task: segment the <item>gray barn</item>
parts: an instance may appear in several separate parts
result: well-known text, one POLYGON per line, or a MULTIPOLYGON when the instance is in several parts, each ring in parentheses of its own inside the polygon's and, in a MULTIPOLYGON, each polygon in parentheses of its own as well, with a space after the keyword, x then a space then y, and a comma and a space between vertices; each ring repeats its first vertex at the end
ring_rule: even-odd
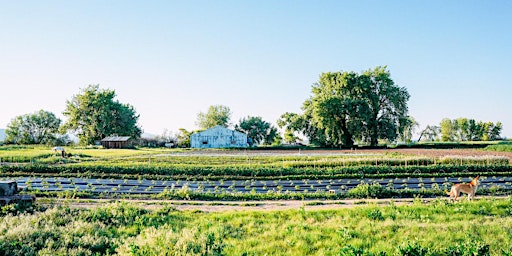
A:
POLYGON ((192 134, 190 139, 192 148, 244 148, 248 146, 247 139, 247 135, 243 133, 236 131, 220 126, 215 126, 215 127, 208 129, 204 131, 192 134))

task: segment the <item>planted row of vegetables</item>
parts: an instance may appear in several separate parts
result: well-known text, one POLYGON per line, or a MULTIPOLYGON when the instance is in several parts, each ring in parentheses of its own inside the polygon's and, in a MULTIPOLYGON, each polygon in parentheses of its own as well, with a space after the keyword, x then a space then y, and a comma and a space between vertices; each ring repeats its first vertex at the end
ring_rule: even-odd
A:
MULTIPOLYGON (((456 183, 468 182, 472 177, 440 177, 423 179, 423 178, 387 178, 374 179, 370 178, 358 179, 329 179, 311 180, 307 179, 297 180, 218 180, 198 181, 176 180, 150 180, 140 179, 136 180, 122 179, 96 179, 80 178, 16 177, 19 186, 25 187, 29 190, 44 191, 69 191, 102 193, 141 194, 156 194, 169 191, 186 190, 197 193, 318 193, 346 193, 362 184, 377 185, 392 190, 401 190, 405 189, 412 190, 449 190, 452 185, 456 183)), ((512 189, 512 177, 481 176, 480 189, 491 189, 507 191, 512 189)))
POLYGON ((258 179, 271 179, 284 177, 297 178, 316 178, 323 177, 327 178, 352 177, 363 177, 368 176, 379 177, 400 176, 409 175, 413 177, 451 176, 458 174, 473 173, 484 175, 495 175, 506 176, 512 173, 512 165, 495 165, 491 166, 473 165, 464 165, 460 166, 448 165, 410 166, 354 166, 344 167, 340 166, 327 168, 306 168, 284 167, 272 168, 256 166, 249 167, 235 166, 231 167, 205 166, 201 167, 193 166, 183 166, 170 168, 154 166, 110 166, 94 165, 90 166, 76 165, 63 166, 59 165, 5 165, 0 167, 0 175, 8 176, 12 174, 20 175, 49 174, 75 176, 88 175, 92 177, 99 176, 137 175, 148 176, 155 175, 170 178, 181 178, 186 177, 198 179, 202 179, 205 177, 209 179, 245 179, 249 178, 258 179))

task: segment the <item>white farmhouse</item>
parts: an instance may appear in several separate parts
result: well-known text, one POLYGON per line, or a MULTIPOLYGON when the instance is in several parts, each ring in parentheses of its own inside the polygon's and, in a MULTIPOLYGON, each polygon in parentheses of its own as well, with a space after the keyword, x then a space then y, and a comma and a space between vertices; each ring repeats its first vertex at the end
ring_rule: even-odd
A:
POLYGON ((204 131, 192 134, 190 138, 191 146, 193 148, 229 148, 233 147, 238 148, 244 148, 248 146, 247 139, 247 135, 243 133, 236 131, 220 126, 215 126, 215 127, 208 129, 204 131))

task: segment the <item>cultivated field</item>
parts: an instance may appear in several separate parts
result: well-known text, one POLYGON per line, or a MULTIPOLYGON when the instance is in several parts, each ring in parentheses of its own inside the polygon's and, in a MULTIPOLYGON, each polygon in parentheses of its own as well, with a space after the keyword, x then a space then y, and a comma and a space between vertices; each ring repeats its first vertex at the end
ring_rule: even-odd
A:
POLYGON ((512 168, 510 164, 511 152, 469 149, 397 149, 375 150, 201 150, 166 149, 113 150, 82 148, 67 148, 68 157, 63 158, 49 148, 39 147, 0 147, 1 173, 4 179, 15 179, 22 186, 39 196, 63 195, 67 197, 112 198, 127 197, 163 199, 243 200, 324 199, 366 198, 371 197, 390 198, 422 196, 427 197, 443 196, 453 183, 467 182, 477 175, 481 175, 480 194, 489 195, 508 195, 512 187, 512 168))
POLYGON ((35 205, 10 205, 1 207, 0 228, 0 255, 286 255, 512 255, 512 202, 510 198, 512 183, 511 152, 502 151, 462 149, 321 150, 180 150, 158 149, 112 150, 77 148, 65 149, 70 155, 63 159, 49 148, 37 147, 5 147, 0 148, 2 179, 14 179, 28 190, 22 193, 36 194, 38 198, 35 205), (452 184, 469 181, 475 175, 481 175, 481 182, 475 202, 464 198, 454 203, 447 200, 445 192, 452 184))

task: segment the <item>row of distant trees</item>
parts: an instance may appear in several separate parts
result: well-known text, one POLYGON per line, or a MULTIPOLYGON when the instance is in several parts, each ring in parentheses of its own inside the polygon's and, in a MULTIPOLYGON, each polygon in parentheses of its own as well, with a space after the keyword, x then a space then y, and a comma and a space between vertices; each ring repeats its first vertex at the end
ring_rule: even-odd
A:
POLYGON ((67 121, 64 123, 52 113, 44 110, 15 117, 6 127, 6 142, 17 144, 55 144, 59 145, 72 143, 66 133, 74 133, 79 139, 81 144, 86 145, 92 145, 97 141, 113 134, 117 134, 139 138, 141 134, 142 130, 137 124, 139 116, 131 105, 121 103, 115 99, 116 94, 114 90, 104 89, 100 89, 98 85, 90 85, 84 89, 78 94, 73 96, 71 100, 66 100, 66 108, 63 114, 67 117, 67 121))
MULTIPOLYGON (((303 102, 302 113, 283 113, 277 122, 278 127, 284 130, 284 137, 279 134, 277 127, 257 116, 248 116, 243 118, 236 124, 231 124, 231 109, 222 105, 211 105, 206 112, 200 112, 197 116, 197 125, 202 131, 218 125, 235 127, 234 129, 247 134, 253 145, 267 145, 298 142, 303 137, 311 144, 323 147, 351 147, 356 143, 374 146, 381 142, 392 142, 396 141, 411 142, 415 130, 419 125, 408 113, 407 103, 410 96, 405 87, 396 85, 386 67, 378 67, 358 73, 352 71, 329 72, 321 74, 318 82, 313 84, 310 97, 303 102)), ((67 118, 65 124, 51 112, 42 110, 37 112, 16 117, 7 125, 6 138, 7 143, 26 144, 65 144, 71 142, 65 133, 75 134, 83 145, 90 145, 108 136, 115 134, 131 137, 139 141, 140 145, 149 146, 171 145, 187 148, 190 144, 190 135, 194 132, 181 128, 176 134, 166 130, 163 134, 154 138, 140 138, 142 130, 137 123, 139 117, 132 105, 121 103, 115 99, 115 90, 100 89, 98 85, 90 85, 66 102, 66 108, 63 113, 67 118)), ((500 139, 502 123, 483 122, 465 118, 454 119, 443 119, 439 126, 428 126, 420 133, 420 140, 435 141, 439 140, 446 141, 494 140, 500 139)))
POLYGON ((453 119, 445 118, 440 122, 439 126, 428 126, 421 132, 419 140, 430 141, 488 141, 501 140, 501 133, 503 126, 501 122, 494 123, 474 120, 475 119, 461 118, 453 119))

